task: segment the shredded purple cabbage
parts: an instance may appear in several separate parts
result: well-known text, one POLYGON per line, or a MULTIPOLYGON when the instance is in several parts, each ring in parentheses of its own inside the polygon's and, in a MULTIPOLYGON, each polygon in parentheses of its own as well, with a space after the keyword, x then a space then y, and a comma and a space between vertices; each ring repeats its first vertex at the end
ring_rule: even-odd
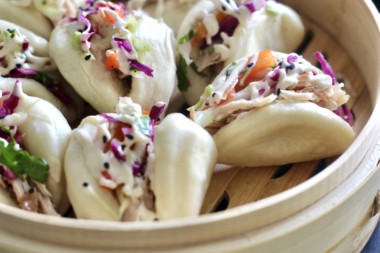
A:
POLYGON ((242 5, 249 9, 251 13, 252 13, 259 10, 260 9, 266 6, 267 5, 266 0, 253 0, 249 2, 248 2, 242 5))
POLYGON ((232 36, 235 30, 239 23, 239 21, 236 17, 232 16, 229 16, 220 23, 219 30, 216 36, 219 35, 220 37, 220 33, 224 32, 230 36, 232 36))
POLYGON ((19 78, 25 77, 25 76, 38 74, 38 71, 33 69, 16 68, 16 69, 11 70, 7 76, 6 74, 6 77, 19 78))
POLYGON ((152 69, 147 66, 143 64, 142 64, 136 60, 131 60, 131 65, 130 63, 131 67, 132 67, 145 73, 147 76, 152 77, 153 77, 153 73, 152 75, 153 70, 154 69, 152 69))
POLYGON ((107 114, 103 113, 101 113, 100 116, 104 117, 107 121, 112 122, 118 123, 122 123, 123 122, 119 120, 112 117, 107 114))
POLYGON ((114 39, 114 40, 120 48, 124 48, 127 52, 131 52, 132 50, 132 48, 129 42, 124 40, 125 39, 115 38, 114 39))
MULTIPOLYGON (((239 21, 236 17, 232 16, 229 16, 226 18, 220 23, 218 32, 211 38, 212 43, 216 43, 217 41, 221 40, 221 33, 223 32, 227 34, 229 35, 227 36, 232 36, 235 30, 239 23, 239 21)), ((200 50, 203 50, 207 48, 208 46, 206 39, 203 39, 199 47, 200 50)))
POLYGON ((273 81, 277 82, 279 79, 280 75, 280 71, 277 67, 273 72, 271 76, 269 77, 271 81, 273 81))
POLYGON ((150 111, 149 116, 151 120, 150 123, 150 134, 153 141, 154 139, 154 126, 157 121, 158 121, 160 116, 164 110, 166 106, 165 102, 164 104, 163 102, 162 106, 154 105, 153 106, 150 111))
POLYGON ((0 171, 3 176, 9 180, 13 180, 18 178, 17 174, 15 174, 12 170, 7 167, 3 165, 0 165, 0 171))
POLYGON ((25 38, 23 44, 22 43, 22 48, 23 50, 27 50, 29 47, 29 42, 28 38, 25 38))
POLYGON ((242 5, 249 9, 251 13, 255 12, 256 9, 255 8, 253 2, 249 2, 242 5))
POLYGON ((138 175, 142 174, 142 170, 143 166, 140 164, 136 162, 135 162, 132 167, 133 174, 134 176, 138 176, 138 175))
POLYGON ((3 100, 3 106, 1 109, 1 115, 9 115, 13 113, 15 108, 17 107, 19 101, 19 97, 18 97, 14 94, 17 85, 21 85, 19 80, 17 80, 13 91, 11 95, 7 98, 3 100))
POLYGON ((298 56, 296 55, 289 55, 287 58, 287 62, 290 64, 292 64, 296 62, 298 58, 298 56))
POLYGON ((346 104, 345 104, 341 106, 339 106, 336 110, 332 111, 339 116, 344 120, 352 127, 354 126, 354 118, 351 112, 346 104))
POLYGON ((262 95, 265 91, 265 89, 263 88, 259 90, 258 93, 260 95, 262 95))
POLYGON ((332 79, 332 84, 333 86, 336 82, 336 77, 331 66, 330 65, 326 60, 321 52, 318 51, 314 53, 314 56, 317 58, 321 65, 323 72, 330 76, 332 79))
POLYGON ((70 99, 58 88, 54 86, 46 86, 46 87, 54 96, 60 100, 63 104, 68 105, 70 104, 70 99))
POLYGON ((123 154, 119 148, 119 145, 116 143, 112 141, 111 144, 111 150, 116 158, 121 161, 126 161, 126 157, 124 153, 123 154))

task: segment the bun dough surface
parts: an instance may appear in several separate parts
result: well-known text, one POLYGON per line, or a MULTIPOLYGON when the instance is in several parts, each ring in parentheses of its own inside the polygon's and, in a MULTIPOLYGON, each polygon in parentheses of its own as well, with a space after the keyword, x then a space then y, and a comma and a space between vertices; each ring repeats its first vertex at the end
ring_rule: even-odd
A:
POLYGON ((319 159, 336 155, 343 153, 353 141, 355 136, 354 132, 348 123, 334 113, 311 102, 276 102, 260 108, 254 109, 237 117, 236 119, 220 129, 213 137, 218 148, 219 157, 217 162, 239 166, 257 166, 278 165, 319 159))
POLYGON ((156 127, 154 145, 155 143, 155 158, 156 156, 155 171, 151 177, 152 183, 152 190, 155 192, 157 216, 159 219, 163 219, 198 216, 207 190, 213 169, 215 165, 217 156, 216 147, 210 135, 203 129, 181 114, 175 113, 167 116, 161 124, 156 127))
MULTIPOLYGON (((14 110, 14 113, 27 116, 17 127, 20 133, 23 146, 31 155, 45 159, 49 165, 49 176, 46 185, 51 195, 51 199, 56 210, 62 214, 66 211, 69 206, 68 199, 66 193, 66 188, 63 171, 63 157, 66 146, 67 139, 71 129, 66 120, 59 110, 50 103, 42 99, 26 95, 22 92, 21 83, 15 85, 14 94, 19 98, 17 106, 14 110)), ((6 120, 8 116, 3 119, 6 120)))
POLYGON ((24 27, 44 38, 47 39, 49 38, 53 27, 47 18, 45 17, 35 9, 31 7, 24 7, 18 6, 11 4, 9 0, 0 0, 0 18, 16 24, 22 27, 24 27))

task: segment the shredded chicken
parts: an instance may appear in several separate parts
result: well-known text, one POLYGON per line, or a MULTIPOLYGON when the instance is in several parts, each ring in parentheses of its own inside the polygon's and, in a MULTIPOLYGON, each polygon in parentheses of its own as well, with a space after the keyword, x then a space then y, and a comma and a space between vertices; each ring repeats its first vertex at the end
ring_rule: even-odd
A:
POLYGON ((5 177, 0 174, 0 186, 8 190, 10 197, 15 199, 19 205, 20 208, 27 211, 41 213, 50 215, 59 216, 59 214, 55 210, 52 203, 50 198, 50 194, 44 185, 42 185, 29 178, 22 180, 18 178, 12 180, 5 177))

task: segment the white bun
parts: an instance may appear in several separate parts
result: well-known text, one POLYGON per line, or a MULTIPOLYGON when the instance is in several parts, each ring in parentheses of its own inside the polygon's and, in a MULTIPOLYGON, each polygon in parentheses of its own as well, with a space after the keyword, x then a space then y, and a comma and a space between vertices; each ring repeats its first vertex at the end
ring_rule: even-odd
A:
POLYGON ((99 154, 99 146, 96 141, 99 137, 98 129, 98 125, 107 121, 102 116, 89 116, 82 120, 81 124, 74 130, 70 136, 65 156, 65 169, 67 184, 67 192, 77 218, 103 220, 121 220, 121 215, 119 215, 119 203, 111 191, 101 188, 99 182, 100 173, 102 169, 103 160, 99 154), (87 182, 87 187, 82 185, 87 182))
POLYGON ((152 188, 156 198, 156 209, 158 219, 165 219, 195 216, 199 215, 200 211, 217 157, 216 146, 210 135, 202 128, 181 114, 175 113, 167 116, 160 125, 155 128, 155 169, 153 175, 151 176, 152 188))
POLYGON ((348 123, 331 111, 310 102, 276 102, 266 106, 243 113, 227 125, 223 127, 213 136, 218 149, 218 163, 240 166, 256 166, 279 165, 290 163, 319 159, 340 154, 345 151, 354 139, 354 132, 348 123))
POLYGON ((132 78, 131 90, 129 91, 125 82, 117 77, 115 71, 106 70, 105 63, 105 52, 95 55, 96 61, 85 61, 78 50, 74 48, 70 40, 71 35, 76 29, 75 23, 64 23, 57 26, 53 31, 50 43, 50 53, 57 65, 61 73, 83 99, 93 106, 98 112, 114 112, 120 97, 127 96, 131 97, 134 102, 141 104, 144 110, 149 110, 158 101, 168 102, 174 88, 176 82, 175 71, 175 64, 173 44, 174 36, 172 30, 167 27, 164 23, 157 21, 144 14, 136 32, 136 36, 142 40, 150 43, 154 47, 144 55, 142 63, 152 68, 154 77, 145 76, 141 78, 132 78))
POLYGON ((49 20, 36 10, 31 7, 24 7, 18 6, 11 4, 9 0, 0 0, 0 16, 2 20, 6 20, 16 24, 20 26, 30 30, 46 39, 50 37, 51 32, 53 28, 49 20))
POLYGON ((49 177, 46 185, 52 196, 51 198, 56 210, 61 213, 65 212, 69 206, 68 199, 66 193, 66 189, 63 166, 63 158, 68 136, 72 130, 66 120, 59 110, 50 103, 39 98, 28 96, 21 91, 20 84, 16 89, 17 94, 21 95, 17 106, 15 110, 16 113, 25 111, 28 115, 26 120, 18 126, 24 147, 31 155, 43 158, 48 162, 50 168, 49 173, 49 177))
MULTIPOLYGON (((182 115, 172 114, 165 118, 156 129, 154 144, 154 152, 148 160, 146 176, 151 180, 151 188, 155 194, 156 214, 147 214, 145 210, 141 217, 155 217, 163 219, 198 215, 200 210, 216 159, 216 148, 211 136, 203 129, 182 115)), ((101 147, 103 143, 99 142, 99 134, 107 135, 106 131, 99 133, 99 125, 108 121, 100 116, 91 116, 84 119, 78 128, 73 131, 69 141, 65 157, 65 168, 68 185, 67 191, 77 218, 104 220, 124 220, 125 214, 121 212, 122 206, 112 191, 102 188, 99 183, 100 173, 104 169, 103 164, 108 154, 103 153, 101 147)), ((124 183, 132 185, 133 181, 124 183)))

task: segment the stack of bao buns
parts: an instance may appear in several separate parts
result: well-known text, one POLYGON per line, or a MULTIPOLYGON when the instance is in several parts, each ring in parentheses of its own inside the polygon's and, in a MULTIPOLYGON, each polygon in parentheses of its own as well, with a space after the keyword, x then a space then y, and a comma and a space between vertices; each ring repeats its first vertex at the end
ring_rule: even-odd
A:
POLYGON ((122 221, 160 220, 198 216, 216 163, 238 166, 268 166, 312 160, 340 154, 352 143, 354 136, 352 116, 346 106, 349 96, 343 89, 344 84, 337 82, 332 68, 319 52, 314 53, 322 65, 322 70, 313 66, 299 55, 292 53, 302 42, 305 32, 301 19, 295 11, 284 5, 270 0, 229 1, 225 0, 132 0, 125 3, 105 1, 77 0, 46 1, 42 6, 40 1, 14 1, 0 0, 0 83, 1 97, 0 120, 0 203, 48 215, 64 215, 71 205, 76 218, 122 221), (189 118, 175 110, 178 96, 186 102, 189 118))

